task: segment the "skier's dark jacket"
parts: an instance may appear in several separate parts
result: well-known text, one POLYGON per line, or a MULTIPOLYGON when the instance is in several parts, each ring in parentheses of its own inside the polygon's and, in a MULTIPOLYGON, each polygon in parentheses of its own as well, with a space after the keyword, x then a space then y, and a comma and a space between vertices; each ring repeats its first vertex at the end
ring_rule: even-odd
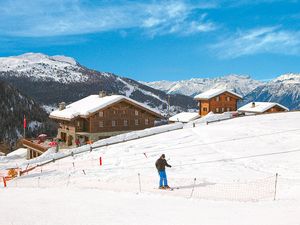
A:
POLYGON ((158 171, 165 171, 165 167, 168 166, 166 167, 171 167, 171 165, 169 165, 165 159, 161 158, 159 158, 156 162, 155 164, 158 171))

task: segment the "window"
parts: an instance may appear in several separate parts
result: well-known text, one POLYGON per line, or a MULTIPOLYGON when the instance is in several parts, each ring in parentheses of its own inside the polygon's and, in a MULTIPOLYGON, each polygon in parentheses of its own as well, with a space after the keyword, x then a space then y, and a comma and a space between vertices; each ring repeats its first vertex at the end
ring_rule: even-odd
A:
POLYGON ((216 98, 216 101, 220 101, 220 97, 218 95, 216 98))
POLYGON ((126 114, 126 110, 123 110, 122 113, 125 114, 126 114))
POLYGON ((103 111, 100 111, 99 113, 99 117, 103 117, 104 115, 103 111))
POLYGON ((124 120, 124 126, 128 126, 128 120, 124 120))
POLYGON ((138 110, 135 110, 135 116, 138 116, 139 114, 138 110))
POLYGON ((99 127, 104 127, 104 122, 103 121, 99 121, 99 127))
POLYGON ((224 112, 224 108, 222 108, 222 112, 224 112))
POLYGON ((203 109, 204 112, 207 112, 207 108, 205 106, 203 109))
POLYGON ((137 119, 135 119, 135 125, 139 125, 139 120, 137 119))
POLYGON ((147 119, 145 119, 145 125, 148 125, 149 124, 149 120, 147 119))
POLYGON ((227 108, 227 112, 231 111, 230 110, 230 108, 227 108))
POLYGON ((115 110, 113 110, 113 114, 117 114, 117 111, 115 110))
POLYGON ((228 95, 226 98, 227 101, 230 101, 230 97, 228 95))
POLYGON ((219 108, 216 108, 216 112, 219 113, 219 108))
POLYGON ((80 127, 80 121, 77 121, 77 127, 80 127))
POLYGON ((112 120, 112 127, 115 127, 116 125, 116 121, 114 120, 112 120))

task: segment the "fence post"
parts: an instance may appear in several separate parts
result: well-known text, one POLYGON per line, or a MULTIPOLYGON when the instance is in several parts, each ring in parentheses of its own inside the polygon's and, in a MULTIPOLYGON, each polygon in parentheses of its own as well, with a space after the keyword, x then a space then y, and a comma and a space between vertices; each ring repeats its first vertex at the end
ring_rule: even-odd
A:
POLYGON ((92 145, 90 145, 90 152, 92 152, 92 145))
POLYGON ((196 182, 196 178, 194 178, 194 181, 192 190, 190 196, 190 198, 192 198, 195 186, 196 182))
POLYGON ((100 155, 99 162, 100 166, 102 166, 102 157, 100 155))
POLYGON ((69 174, 68 177, 67 184, 67 188, 69 185, 71 174, 69 174))
POLYGON ((139 186, 139 190, 141 194, 141 184, 140 173, 138 173, 139 186))
POLYGON ((274 196, 274 200, 273 198, 274 202, 276 200, 277 188, 278 177, 278 173, 276 173, 275 180, 275 185, 274 196))
POLYGON ((3 179, 4 187, 7 187, 6 180, 4 176, 3 179))

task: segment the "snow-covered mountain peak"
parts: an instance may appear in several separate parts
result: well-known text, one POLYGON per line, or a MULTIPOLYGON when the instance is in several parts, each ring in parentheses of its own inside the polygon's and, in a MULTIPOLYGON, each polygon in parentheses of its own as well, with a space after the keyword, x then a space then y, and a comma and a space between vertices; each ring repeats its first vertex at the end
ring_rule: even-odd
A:
POLYGON ((280 76, 273 80, 273 82, 279 82, 287 84, 300 84, 300 74, 290 73, 286 74, 284 74, 280 76))
POLYGON ((87 81, 88 77, 80 72, 81 68, 74 58, 59 55, 55 56, 49 56, 44 54, 38 53, 26 53, 18 56, 0 57, 0 74, 7 72, 16 77, 25 77, 30 78, 34 80, 39 80, 56 81, 61 83, 80 82, 87 81))
POLYGON ((4 57, 0 57, 0 63, 2 64, 2 68, 6 64, 12 66, 16 65, 17 66, 21 64, 28 64, 43 63, 47 64, 60 63, 64 63, 72 65, 76 65, 77 63, 75 59, 70 57, 59 55, 54 56, 50 56, 40 53, 27 53, 17 56, 4 57))
POLYGON ((51 59, 53 59, 57 61, 68 63, 72 65, 76 65, 77 63, 75 59, 74 58, 61 55, 55 55, 57 56, 52 56, 51 59))
POLYGON ((213 88, 226 88, 231 89, 242 95, 246 95, 247 94, 258 86, 262 84, 262 82, 251 79, 251 77, 247 75, 228 74, 230 75, 213 78, 192 78, 188 80, 172 81, 159 81, 144 83, 149 86, 166 92, 170 94, 174 94, 177 93, 186 95, 191 96, 198 94, 213 88))

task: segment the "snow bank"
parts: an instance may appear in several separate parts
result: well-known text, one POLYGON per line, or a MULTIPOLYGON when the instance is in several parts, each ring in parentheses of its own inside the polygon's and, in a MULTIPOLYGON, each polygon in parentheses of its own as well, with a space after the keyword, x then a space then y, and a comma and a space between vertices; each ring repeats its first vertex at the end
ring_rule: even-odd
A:
POLYGON ((207 116, 201 117, 201 118, 194 121, 192 122, 196 124, 207 123, 218 121, 225 120, 233 118, 232 112, 225 112, 221 114, 215 114, 212 112, 211 112, 206 115, 207 116))
POLYGON ((8 154, 7 155, 8 158, 26 158, 27 156, 27 149, 25 148, 20 148, 8 154))
POLYGON ((200 117, 198 113, 199 112, 183 112, 178 114, 177 114, 169 118, 169 121, 174 122, 184 122, 186 123, 199 118, 200 117))

